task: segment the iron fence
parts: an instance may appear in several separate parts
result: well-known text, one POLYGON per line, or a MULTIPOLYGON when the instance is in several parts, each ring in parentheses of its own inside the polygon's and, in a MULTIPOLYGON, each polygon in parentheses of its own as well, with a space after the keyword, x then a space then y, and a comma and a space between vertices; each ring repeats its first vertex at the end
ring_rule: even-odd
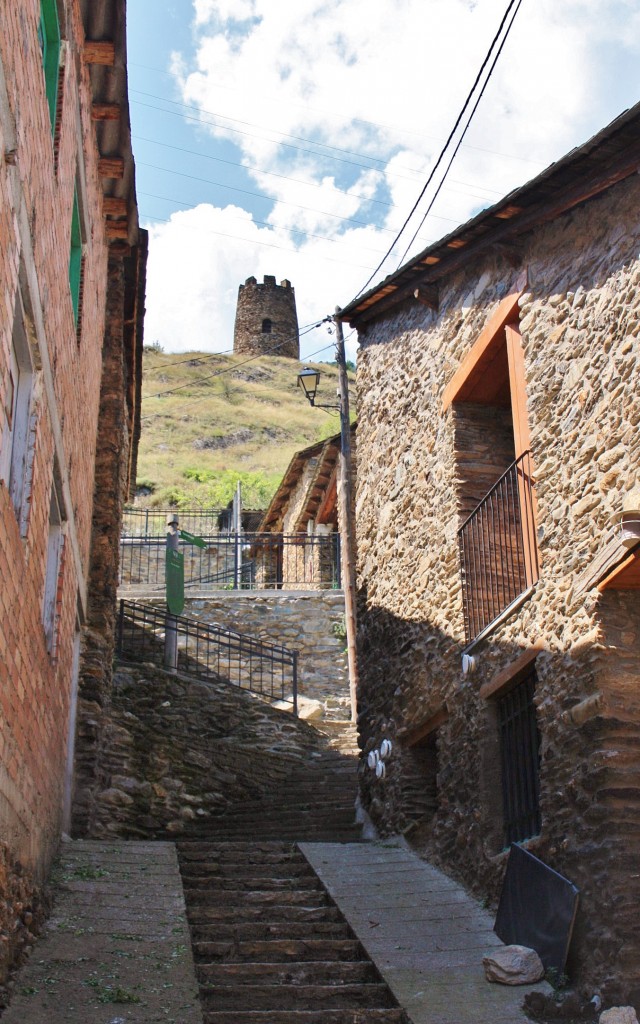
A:
POLYGON ((531 453, 527 451, 514 461, 469 516, 458 531, 465 630, 467 644, 478 637, 502 612, 538 579, 538 561, 534 513, 534 486, 531 474, 531 453))
POLYGON ((298 652, 272 643, 181 616, 172 616, 166 611, 121 599, 120 604, 117 634, 117 651, 119 656, 132 661, 149 662, 161 666, 165 666, 165 640, 167 629, 177 635, 177 670, 207 681, 231 683, 270 701, 283 701, 291 704, 296 715, 297 709, 298 652))
MULTIPOLYGON (((167 517, 176 515, 176 509, 141 509, 128 507, 124 509, 121 534, 123 539, 158 538, 164 539, 167 527, 167 517)), ((227 509, 192 509, 179 511, 180 526, 197 536, 212 536, 224 529, 229 514, 227 509)))
MULTIPOLYGON (((339 589, 341 585, 340 542, 338 534, 321 535, 261 533, 216 534, 203 537, 207 546, 201 548, 181 538, 180 549, 184 555, 184 573, 185 587, 209 589, 289 589, 301 590, 339 589)), ((120 584, 127 586, 141 585, 162 588, 165 584, 165 536, 150 535, 122 536, 120 548, 120 584)))

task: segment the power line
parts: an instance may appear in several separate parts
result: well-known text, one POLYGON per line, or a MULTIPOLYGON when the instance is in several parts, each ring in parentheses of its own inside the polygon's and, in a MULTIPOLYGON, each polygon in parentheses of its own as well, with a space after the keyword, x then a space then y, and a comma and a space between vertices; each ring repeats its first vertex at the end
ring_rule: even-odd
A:
MULTIPOLYGON (((442 142, 441 137, 409 129, 361 118, 349 118, 339 117, 335 112, 313 107, 303 104, 293 103, 302 110, 310 110, 328 116, 349 126, 357 124, 411 136, 423 140, 429 139, 438 142, 442 142)), ((155 94, 133 89, 131 91, 160 101, 182 106, 186 109, 201 111, 215 117, 220 117, 242 124, 251 125, 251 122, 245 122, 210 111, 192 104, 188 104, 155 94)), ((519 154, 503 153, 483 147, 467 144, 468 149, 507 159, 511 159, 532 164, 538 166, 540 162, 519 154)), ((255 125, 262 130, 269 131, 315 145, 321 145, 339 152, 350 153, 350 151, 337 147, 331 147, 326 144, 318 143, 311 139, 288 135, 278 130, 255 125)), ((128 66, 143 67, 171 77, 175 80, 176 76, 170 72, 129 61, 128 66)), ((238 93, 240 90, 221 83, 215 83, 217 87, 238 93)), ((416 174, 421 172, 403 165, 404 169, 416 174)), ((380 162, 379 158, 364 156, 364 158, 380 162)), ((255 137, 252 133, 242 133, 255 137)), ((164 113, 175 113, 169 110, 164 113)), ((353 154, 362 157, 364 154, 353 154)), ((279 103, 281 98, 277 97, 279 103)))
MULTIPOLYGON (((472 99, 474 93, 491 56, 505 24, 512 9, 517 3, 519 8, 521 0, 509 0, 508 6, 502 18, 498 29, 485 56, 471 88, 468 94, 445 143, 422 189, 404 222, 394 241, 389 248, 386 254, 356 295, 354 299, 358 297, 367 287, 380 270, 398 242, 436 173, 472 99)), ((487 80, 491 75, 494 64, 490 70, 487 80)))
MULTIPOLYGON (((168 202, 187 210, 191 210, 196 209, 197 204, 187 203, 173 197, 169 197, 143 191, 138 191, 136 195, 156 199, 164 202, 168 202)), ((289 227, 287 230, 291 233, 302 235, 307 238, 321 240, 329 242, 333 244, 344 244, 344 238, 316 234, 297 227, 289 227)), ((379 255, 381 250, 368 247, 354 241, 352 244, 363 251, 370 252, 379 255)), ((274 225, 268 222, 255 219, 252 215, 252 223, 257 226, 265 227, 274 230, 274 225)), ((245 224, 247 219, 237 216, 233 216, 232 219, 243 220, 245 224)), ((349 218, 341 218, 339 219, 349 220, 349 218)), ((366 222, 357 222, 364 225, 366 222)), ((322 214, 324 211, 316 211, 322 214)))
MULTIPOLYGON (((193 150, 142 136, 137 134, 133 134, 133 140, 143 142, 190 155, 213 161, 254 173, 271 176, 316 188, 323 188, 321 184, 302 180, 291 176, 267 170, 239 161, 234 161, 197 150, 193 150)), ((390 172, 383 166, 378 173, 408 181, 413 181, 417 177, 421 176, 422 172, 409 168, 404 168, 412 173, 412 178, 400 174, 394 171, 390 172)), ((479 188, 486 192, 492 192, 498 195, 502 195, 501 191, 492 188, 455 179, 450 179, 454 184, 458 184, 468 188, 479 188)), ((458 194, 469 195, 475 198, 484 199, 485 197, 472 193, 459 193, 454 189, 450 190, 458 194)), ((366 159, 373 159, 385 166, 385 160, 371 157, 362 157, 366 159)), ((357 164, 361 168, 369 170, 379 170, 364 164, 357 164)))
MULTIPOLYGON (((246 242, 252 245, 273 248, 281 251, 293 253, 298 256, 311 257, 345 266, 356 267, 368 271, 369 268, 355 264, 351 261, 340 260, 314 252, 313 253, 289 247, 262 241, 258 239, 247 239, 240 236, 208 229, 207 234, 213 235, 237 241, 246 242)), ((156 217, 144 213, 140 210, 140 216, 143 221, 153 221, 164 224, 172 223, 169 219, 156 217)))
MULTIPOLYGON (((158 369, 169 368, 187 363, 194 362, 194 355, 201 362, 233 354, 233 349, 228 349, 206 354, 197 352, 183 359, 170 361, 165 363, 155 364, 153 368, 154 370, 158 369)), ((325 320, 310 323, 299 328, 299 337, 303 337, 312 330, 320 327, 325 320)))
MULTIPOLYGON (((197 379, 164 391, 152 395, 146 396, 146 400, 156 398, 182 390, 187 387, 192 387, 219 376, 225 373, 230 372, 246 364, 262 358, 266 355, 274 354, 277 350, 290 343, 289 338, 277 344, 269 347, 262 353, 227 367, 221 369, 205 377, 197 379)), ((328 322, 333 317, 327 317, 323 322, 328 322)), ((322 351, 325 349, 321 349, 317 351, 322 351)))
MULTIPOLYGON (((217 372, 199 380, 188 382, 175 388, 166 390, 166 391, 142 397, 144 402, 156 398, 193 386, 221 375, 225 373, 234 371, 239 367, 261 359, 274 349, 270 349, 264 353, 250 357, 247 359, 224 368, 217 372)), ((335 347, 333 342, 309 354, 306 358, 309 360, 315 355, 335 347)), ((200 396, 185 404, 185 408, 198 402, 203 401, 211 398, 213 396, 209 395, 200 396)), ((141 417, 141 421, 149 420, 154 414, 150 414, 141 417)), ((332 317, 328 317, 324 320, 333 319, 332 317)), ((274 348, 279 348, 284 342, 274 348)))
POLYGON ((468 129, 480 103, 508 37, 523 0, 517 0, 517 4, 491 65, 488 73, 458 141, 456 145, 439 184, 436 189, 432 198, 398 265, 402 265, 411 247, 415 241, 443 186, 449 171, 456 157, 468 129))

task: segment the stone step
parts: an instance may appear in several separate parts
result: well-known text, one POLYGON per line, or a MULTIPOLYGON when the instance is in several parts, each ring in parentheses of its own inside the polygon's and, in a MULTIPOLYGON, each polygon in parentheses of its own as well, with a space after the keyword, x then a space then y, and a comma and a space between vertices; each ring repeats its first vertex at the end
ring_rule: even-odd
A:
POLYGON ((220 921, 241 923, 256 922, 262 925, 269 924, 276 924, 287 921, 305 922, 322 921, 340 921, 340 915, 336 908, 328 905, 313 906, 290 904, 286 906, 263 905, 239 906, 231 902, 222 906, 210 906, 204 905, 191 908, 187 905, 187 916, 191 925, 200 925, 220 921))
POLYGON ((252 907, 268 908, 270 910, 297 905, 309 908, 314 907, 323 907, 331 903, 321 884, 317 884, 313 889, 295 888, 289 891, 277 889, 244 890, 235 888, 221 888, 210 891, 202 890, 190 890, 185 892, 189 908, 195 909, 208 904, 215 900, 216 906, 220 908, 230 905, 237 909, 246 909, 252 907))
POLYGON ((299 920, 288 919, 279 921, 269 920, 263 921, 257 920, 239 921, 219 919, 201 923, 191 921, 191 932, 195 950, 219 940, 230 940, 234 942, 251 941, 265 941, 285 939, 300 940, 310 940, 321 937, 335 939, 352 939, 351 929, 337 914, 334 919, 328 920, 318 915, 315 919, 299 920))
POLYGON ((274 1014, 273 1010, 257 1010, 252 1011, 240 1010, 204 1011, 203 1024, 408 1024, 408 1020, 403 1010, 397 1007, 360 1009, 359 1008, 320 1010, 279 1010, 274 1014))
POLYGON ((307 891, 322 888, 316 877, 311 874, 297 875, 292 878, 283 877, 251 876, 233 877, 229 875, 213 875, 209 874, 202 877, 184 876, 183 881, 185 893, 192 894, 195 901, 199 901, 199 894, 213 893, 223 890, 231 890, 247 892, 256 891, 291 891, 303 888, 307 891))
MULTIPOLYGON (((266 840, 285 837, 293 841, 310 842, 356 843, 362 840, 362 830, 360 826, 353 826, 348 829, 344 827, 336 829, 330 827, 318 828, 308 826, 304 828, 292 825, 285 829, 278 829, 275 825, 270 829, 259 830, 261 837, 266 840)), ((243 834, 255 834, 256 830, 246 826, 239 825, 234 829, 223 830, 216 827, 216 837, 236 842, 243 834)), ((203 833, 204 829, 200 824, 199 833, 203 833)))
MULTIPOLYGON (((194 954, 197 961, 208 964, 220 962, 229 963, 261 960, 270 963, 293 961, 293 962, 329 960, 334 961, 359 961, 364 955, 359 940, 350 938, 300 938, 290 937, 290 928, 286 930, 289 937, 278 939, 239 941, 235 935, 228 940, 202 941, 194 942, 194 954)), ((310 934, 317 935, 317 925, 310 934)))
POLYGON ((181 862, 215 861, 220 864, 227 863, 234 865, 248 863, 271 864, 300 863, 300 853, 295 844, 278 841, 260 842, 243 841, 239 842, 221 842, 215 839, 201 840, 180 841, 177 846, 181 862))
POLYGON ((358 1007, 377 1008, 395 1006, 395 1001, 388 987, 382 982, 368 984, 304 985, 280 983, 276 984, 200 985, 200 993, 203 1009, 228 1010, 245 1010, 270 1009, 273 1015, 276 1007, 278 1015, 281 1009, 294 1009, 325 1008, 346 1009, 358 1007))
POLYGON ((184 864, 182 876, 185 885, 199 885, 201 881, 235 878, 239 880, 252 879, 285 879, 316 878, 314 871, 307 863, 298 863, 290 859, 272 863, 266 863, 253 861, 245 861, 241 863, 236 863, 219 859, 193 861, 184 864))
POLYGON ((198 965, 196 973, 199 983, 206 988, 221 986, 225 987, 238 985, 269 986, 281 984, 303 986, 332 985, 336 986, 374 984, 378 984, 380 980, 376 969, 369 960, 352 961, 293 960, 286 962, 281 961, 273 962, 251 961, 198 965))

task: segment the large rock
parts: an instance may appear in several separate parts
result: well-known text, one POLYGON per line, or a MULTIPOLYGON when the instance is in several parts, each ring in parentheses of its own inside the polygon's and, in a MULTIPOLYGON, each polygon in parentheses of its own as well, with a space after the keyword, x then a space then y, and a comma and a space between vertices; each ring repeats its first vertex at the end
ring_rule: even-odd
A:
POLYGON ((483 964, 488 981, 509 985, 531 984, 540 980, 544 975, 544 967, 537 953, 532 949, 519 945, 510 945, 492 951, 483 957, 483 964))
POLYGON ((638 1018, 635 1009, 631 1006, 621 1006, 619 1007, 613 1007, 605 1011, 600 1015, 599 1024, 638 1024, 638 1018))

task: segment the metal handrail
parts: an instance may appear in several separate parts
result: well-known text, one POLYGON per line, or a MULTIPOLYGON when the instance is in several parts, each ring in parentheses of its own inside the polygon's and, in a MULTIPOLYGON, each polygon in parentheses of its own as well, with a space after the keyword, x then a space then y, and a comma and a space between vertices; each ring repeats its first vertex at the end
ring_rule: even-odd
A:
POLYGON ((458 531, 466 643, 471 643, 538 579, 538 558, 534 511, 535 502, 534 483, 531 473, 531 452, 527 450, 509 466, 465 520, 458 531))
POLYGON ((117 655, 128 660, 149 662, 161 666, 165 664, 165 633, 168 627, 177 634, 178 659, 177 670, 207 681, 231 683, 270 701, 283 701, 292 705, 293 711, 297 715, 298 651, 227 629, 182 616, 170 616, 164 610, 130 601, 120 600, 116 642, 117 655))

